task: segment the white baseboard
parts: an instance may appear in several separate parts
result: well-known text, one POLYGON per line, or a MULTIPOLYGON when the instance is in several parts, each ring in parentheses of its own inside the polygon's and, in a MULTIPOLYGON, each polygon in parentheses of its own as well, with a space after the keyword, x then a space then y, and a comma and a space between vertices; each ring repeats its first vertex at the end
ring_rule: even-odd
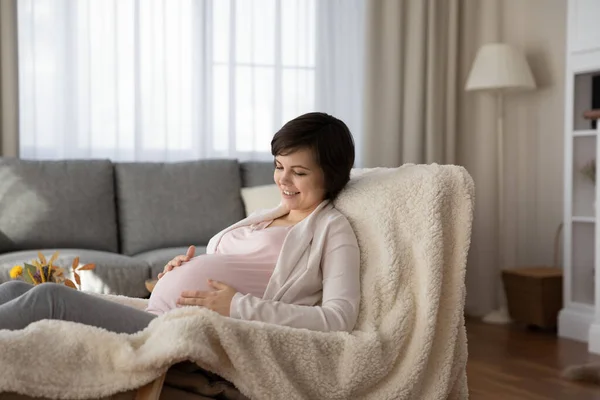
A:
POLYGON ((589 331, 589 335, 588 350, 591 353, 600 354, 600 323, 594 322, 591 326, 589 331))
MULTIPOLYGON (((591 326, 594 321, 594 313, 583 310, 567 308, 563 308, 559 313, 558 320, 558 334, 560 337, 567 338, 587 343, 588 341, 591 326)), ((600 350, 600 334, 598 336, 598 345, 600 350)), ((600 333, 600 324, 598 327, 600 333)))

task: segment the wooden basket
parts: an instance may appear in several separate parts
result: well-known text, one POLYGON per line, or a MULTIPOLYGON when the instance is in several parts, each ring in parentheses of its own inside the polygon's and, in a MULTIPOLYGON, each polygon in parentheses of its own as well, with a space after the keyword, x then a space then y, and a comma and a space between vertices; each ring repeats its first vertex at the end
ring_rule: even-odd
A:
POLYGON ((563 274, 561 268, 543 267, 527 267, 504 270, 502 276, 507 300, 508 310, 511 317, 515 321, 544 328, 556 328, 558 313, 562 307, 562 286, 563 274))

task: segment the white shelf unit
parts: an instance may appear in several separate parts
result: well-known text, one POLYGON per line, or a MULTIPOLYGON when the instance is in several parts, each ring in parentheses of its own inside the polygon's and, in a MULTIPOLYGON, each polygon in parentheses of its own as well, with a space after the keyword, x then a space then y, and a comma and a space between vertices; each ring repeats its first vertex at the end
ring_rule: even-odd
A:
POLYGON ((572 131, 571 133, 573 137, 594 137, 597 135, 597 131, 595 130, 581 130, 579 131, 575 130, 577 131, 572 131))
MULTIPOLYGON (((596 224, 596 199, 600 197, 597 192, 598 186, 582 173, 581 169, 592 160, 597 159, 600 130, 589 130, 573 131, 573 124, 565 137, 565 192, 564 245, 564 268, 563 307, 559 316, 559 335, 588 343, 589 333, 595 321, 596 298, 600 298, 596 293, 595 276, 600 252, 596 251, 599 224, 596 224)), ((574 75, 573 80, 582 78, 574 75)))
POLYGON ((596 219, 595 218, 595 217, 574 216, 571 219, 573 223, 581 222, 579 223, 589 223, 594 224, 596 219))
POLYGON ((569 0, 567 28, 567 34, 565 102, 564 183, 564 196, 563 307, 559 314, 558 329, 559 336, 587 342, 589 351, 600 354, 600 224, 596 223, 596 200, 600 198, 600 186, 584 175, 580 170, 591 160, 600 160, 600 120, 596 125, 596 129, 592 129, 592 122, 583 118, 583 112, 592 109, 592 78, 600 75, 600 26, 593 15, 600 15, 600 0, 569 0))

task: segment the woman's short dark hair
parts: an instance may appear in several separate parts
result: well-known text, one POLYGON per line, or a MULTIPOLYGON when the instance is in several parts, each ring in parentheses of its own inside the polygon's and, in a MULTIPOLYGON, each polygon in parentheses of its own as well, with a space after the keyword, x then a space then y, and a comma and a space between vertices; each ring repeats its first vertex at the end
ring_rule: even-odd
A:
POLYGON ((274 136, 271 143, 272 156, 287 155, 303 148, 310 148, 315 155, 316 161, 324 172, 326 199, 334 200, 350 179, 350 172, 354 164, 355 158, 354 140, 346 124, 340 120, 326 113, 312 112, 300 116, 286 123, 274 136))

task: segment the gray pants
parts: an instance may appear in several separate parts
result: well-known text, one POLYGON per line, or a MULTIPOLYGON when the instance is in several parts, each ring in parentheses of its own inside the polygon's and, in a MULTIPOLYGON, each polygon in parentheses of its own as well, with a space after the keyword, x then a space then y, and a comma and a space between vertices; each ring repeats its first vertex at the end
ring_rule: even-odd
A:
POLYGON ((46 283, 36 286, 18 280, 15 280, 0 284, 0 329, 16 330, 21 329, 33 322, 45 319, 53 319, 70 321, 98 327, 118 333, 134 333, 144 329, 156 315, 87 294, 60 284, 46 283))

